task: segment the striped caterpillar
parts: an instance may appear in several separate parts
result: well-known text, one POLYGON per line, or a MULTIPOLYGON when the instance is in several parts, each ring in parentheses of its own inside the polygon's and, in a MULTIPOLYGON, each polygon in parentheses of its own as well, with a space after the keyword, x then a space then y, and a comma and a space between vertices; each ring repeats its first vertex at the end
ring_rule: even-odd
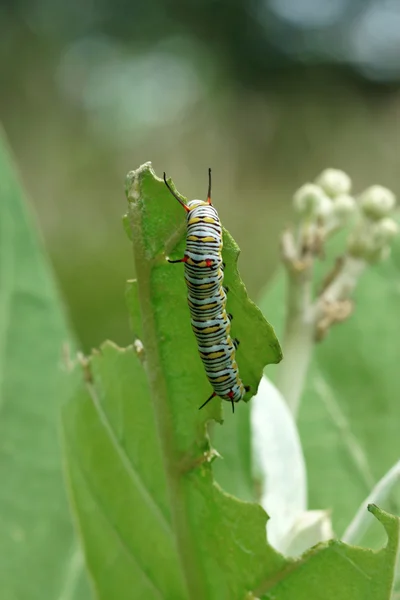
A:
POLYGON ((235 358, 235 352, 240 342, 230 336, 230 322, 233 316, 226 312, 226 294, 228 290, 223 284, 222 229, 217 211, 211 204, 211 169, 209 169, 209 181, 207 201, 193 200, 186 204, 174 191, 168 183, 164 172, 164 181, 168 189, 183 207, 187 214, 187 243, 183 258, 176 260, 167 259, 171 263, 185 263, 185 279, 188 289, 188 302, 191 315, 191 325, 197 341, 199 353, 209 381, 213 389, 213 393, 199 408, 203 408, 215 395, 232 403, 232 409, 234 413, 234 403, 239 402, 251 388, 242 384, 235 358))

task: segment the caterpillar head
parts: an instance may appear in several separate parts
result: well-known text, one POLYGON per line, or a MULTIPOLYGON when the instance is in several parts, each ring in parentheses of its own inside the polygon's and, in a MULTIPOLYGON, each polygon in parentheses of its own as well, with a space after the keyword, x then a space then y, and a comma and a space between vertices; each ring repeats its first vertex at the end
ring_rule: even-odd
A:
POLYGON ((184 208, 188 214, 192 210, 201 206, 212 205, 211 198, 211 168, 208 169, 209 175, 209 183, 207 196, 207 200, 206 202, 199 200, 193 200, 186 203, 184 201, 176 192, 171 186, 167 180, 166 173, 164 172, 163 178, 166 186, 170 192, 175 198, 184 208))
POLYGON ((200 200, 195 199, 190 201, 185 205, 190 209, 188 210, 192 210, 201 206, 209 206, 208 202, 207 202, 200 200))

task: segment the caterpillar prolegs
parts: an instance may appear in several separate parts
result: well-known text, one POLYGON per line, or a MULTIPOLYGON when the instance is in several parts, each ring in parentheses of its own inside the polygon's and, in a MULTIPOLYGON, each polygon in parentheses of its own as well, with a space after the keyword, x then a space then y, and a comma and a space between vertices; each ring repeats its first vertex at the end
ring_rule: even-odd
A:
POLYGON ((164 182, 171 193, 187 212, 187 229, 186 248, 183 258, 178 260, 168 260, 172 263, 185 263, 185 279, 188 290, 188 301, 191 317, 191 325, 197 341, 199 353, 209 381, 213 389, 213 393, 199 408, 203 408, 215 395, 232 403, 234 413, 234 402, 239 402, 250 388, 244 385, 239 375, 238 366, 235 359, 235 352, 240 340, 232 338, 230 334, 232 316, 226 312, 227 288, 223 286, 224 268, 222 257, 222 230, 218 214, 211 202, 211 169, 209 169, 209 181, 207 201, 193 200, 186 204, 174 191, 168 183, 164 172, 164 182))

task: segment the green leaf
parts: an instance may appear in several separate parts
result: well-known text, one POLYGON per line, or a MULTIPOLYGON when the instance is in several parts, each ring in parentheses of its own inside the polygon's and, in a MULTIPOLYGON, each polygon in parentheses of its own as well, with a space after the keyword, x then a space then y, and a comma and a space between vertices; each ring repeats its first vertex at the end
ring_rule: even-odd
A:
POLYGON ((58 438, 59 412, 61 404, 67 397, 69 382, 61 367, 63 345, 71 338, 46 257, 35 233, 33 221, 24 204, 23 193, 11 163, 4 140, 0 137, 0 447, 0 554, 1 558, 0 581, 1 597, 8 600, 69 600, 88 597, 88 590, 84 583, 81 554, 76 545, 66 502, 61 469, 61 458, 58 438))
MULTIPOLYGON (((371 491, 374 485, 399 458, 400 452, 398 429, 400 418, 400 404, 397 397, 400 384, 400 372, 398 364, 398 347, 400 336, 399 308, 400 304, 400 243, 396 242, 392 258, 378 265, 369 267, 361 277, 354 299, 354 312, 345 323, 335 326, 324 341, 316 347, 303 394, 299 420, 299 427, 308 469, 310 509, 332 508, 332 517, 336 532, 341 535, 361 503, 371 491)), ((283 329, 285 284, 282 272, 264 296, 262 304, 265 314, 271 315, 279 333, 283 329)), ((400 514, 400 496, 392 495, 383 507, 400 514)), ((327 269, 325 261, 318 270, 327 269)), ((374 528, 379 538, 380 529, 374 528)))
MULTIPOLYGON (((267 544, 265 538, 266 515, 260 506, 240 501, 226 494, 212 480, 212 463, 215 456, 206 435, 206 422, 211 417, 221 419, 220 402, 216 399, 200 412, 197 408, 209 391, 190 327, 182 265, 169 265, 164 258, 166 253, 178 256, 183 250, 184 214, 147 163, 130 175, 128 184, 129 220, 132 230, 138 285, 131 283, 128 292, 129 310, 141 312, 132 316, 136 332, 142 335, 131 348, 121 349, 109 342, 87 359, 81 359, 82 375, 75 396, 65 407, 63 417, 65 453, 70 489, 89 568, 98 598, 122 600, 176 598, 243 600, 253 598, 336 600, 387 599, 392 582, 394 554, 399 534, 399 520, 374 509, 374 513, 387 529, 389 545, 377 553, 334 542, 316 547, 299 561, 284 558, 267 544), (326 586, 327 579, 332 582, 332 593, 326 586)), ((236 306, 235 323, 241 339, 239 365, 244 379, 255 388, 265 362, 270 358, 280 359, 276 339, 254 305, 248 301, 245 291, 235 272, 237 250, 226 233, 224 258, 230 291, 228 307, 236 306), (263 331, 271 336, 271 345, 268 349, 258 334, 263 331)))
POLYGON ((390 600, 393 582, 393 570, 396 558, 399 541, 399 519, 380 510, 374 505, 370 505, 368 509, 384 527, 388 536, 387 546, 376 552, 350 546, 338 541, 333 541, 316 546, 304 554, 302 558, 295 563, 295 570, 293 574, 289 573, 287 579, 281 579, 273 589, 273 593, 264 595, 263 600, 367 600, 390 600))
POLYGON ((238 501, 224 493, 211 481, 210 452, 199 458, 197 465, 189 470, 183 456, 176 472, 167 472, 165 451, 161 444, 145 371, 134 349, 120 349, 107 342, 84 365, 85 381, 64 413, 65 439, 70 484, 88 564, 99 599, 133 600, 143 598, 214 598, 245 599, 247 593, 272 600, 306 600, 366 600, 388 600, 393 578, 393 569, 399 536, 399 520, 374 508, 374 514, 385 526, 389 539, 388 546, 377 553, 334 541, 315 547, 297 561, 285 559, 265 543, 265 514, 260 507, 238 501), (193 552, 194 564, 188 560, 193 552))

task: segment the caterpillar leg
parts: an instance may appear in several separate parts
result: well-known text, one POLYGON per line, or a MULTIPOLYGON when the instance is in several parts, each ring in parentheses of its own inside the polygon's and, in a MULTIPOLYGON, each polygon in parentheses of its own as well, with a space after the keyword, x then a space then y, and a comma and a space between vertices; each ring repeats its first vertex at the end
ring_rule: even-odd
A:
POLYGON ((232 409, 232 413, 234 413, 234 399, 233 401, 234 394, 233 390, 229 390, 231 391, 228 394, 228 395, 231 401, 232 409))
POLYGON ((240 340, 236 338, 235 339, 234 337, 233 342, 235 349, 237 349, 240 343, 240 340))
POLYGON ((199 410, 205 406, 208 402, 216 396, 216 394, 214 391, 209 398, 199 407, 199 410))
POLYGON ((232 322, 233 316, 231 313, 228 313, 227 316, 230 322, 231 320, 232 322))
POLYGON ((223 291, 227 294, 229 291, 229 287, 225 286, 223 286, 223 291))

